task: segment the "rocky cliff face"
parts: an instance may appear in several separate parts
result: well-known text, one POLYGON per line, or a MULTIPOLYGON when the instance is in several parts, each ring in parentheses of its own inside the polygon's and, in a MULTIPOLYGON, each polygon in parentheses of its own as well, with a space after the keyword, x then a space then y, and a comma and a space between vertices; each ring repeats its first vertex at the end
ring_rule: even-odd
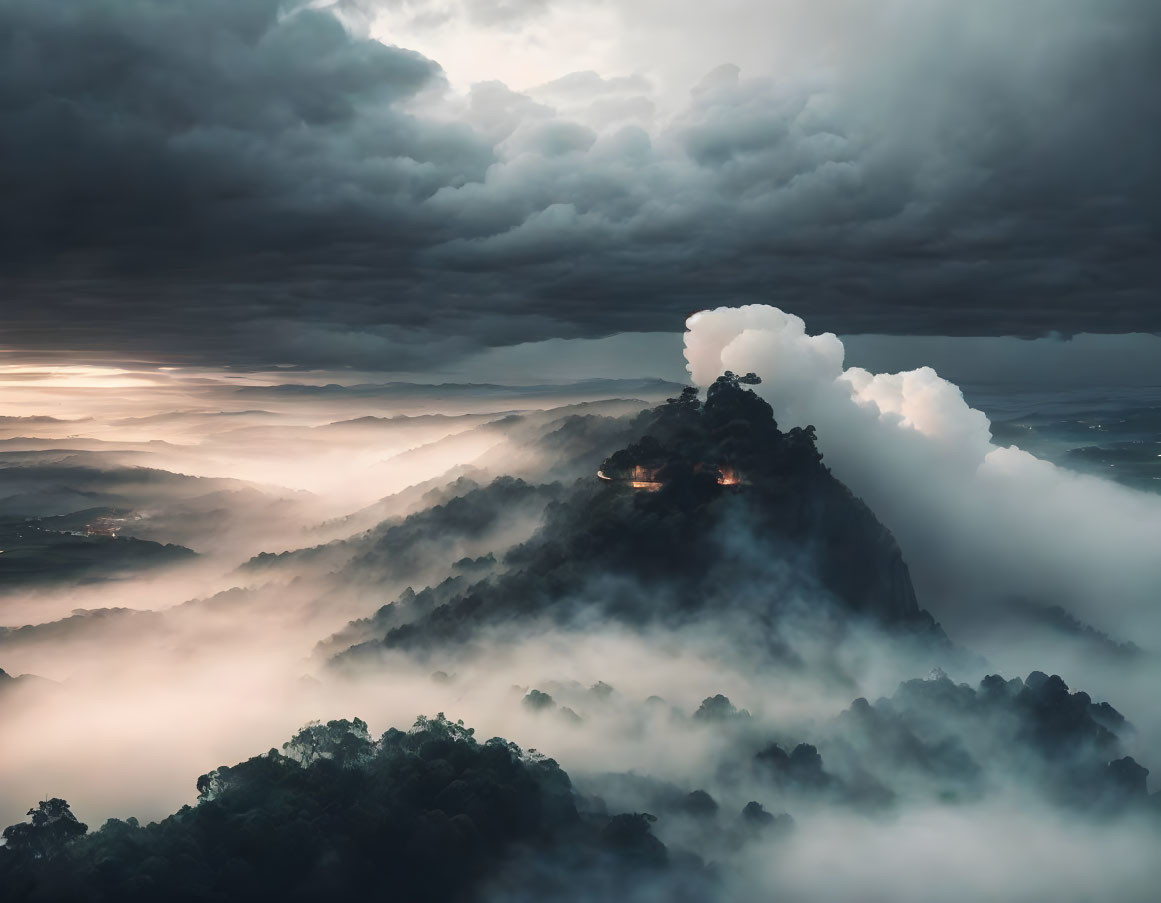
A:
POLYGON ((608 457, 601 469, 604 479, 592 478, 549 507, 545 523, 531 539, 508 554, 502 575, 464 587, 462 581, 420 593, 398 602, 385 642, 391 646, 411 646, 468 639, 480 627, 513 620, 539 618, 565 625, 598 617, 630 624, 677 626, 712 614, 715 623, 741 622, 758 629, 774 627, 784 615, 814 615, 834 623, 865 619, 881 626, 941 633, 919 606, 899 546, 870 510, 828 471, 815 447, 813 428, 779 431, 769 406, 730 373, 711 387, 703 404, 692 389, 638 418, 638 441, 608 457), (652 478, 648 487, 636 482, 633 475, 648 471, 652 478))

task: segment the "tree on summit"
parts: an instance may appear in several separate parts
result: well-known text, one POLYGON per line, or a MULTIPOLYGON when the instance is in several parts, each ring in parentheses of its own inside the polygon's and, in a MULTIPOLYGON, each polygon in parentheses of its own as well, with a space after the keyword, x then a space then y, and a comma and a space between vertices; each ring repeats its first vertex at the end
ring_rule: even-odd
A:
POLYGON ((352 722, 345 719, 328 721, 325 725, 318 722, 312 722, 303 728, 283 746, 289 756, 308 766, 322 758, 334 759, 340 765, 357 764, 372 754, 373 743, 370 737, 367 723, 356 717, 352 722))
POLYGON ((694 387, 688 386, 683 388, 679 396, 667 399, 666 404, 670 406, 676 406, 690 408, 696 408, 700 407, 699 391, 694 387))
POLYGON ((727 369, 717 382, 726 382, 736 388, 742 385, 756 385, 761 384, 761 378, 751 371, 744 375, 740 376, 735 374, 727 369))
POLYGON ((78 821, 67 802, 59 798, 53 798, 39 803, 37 808, 27 811, 32 821, 15 824, 4 829, 3 834, 8 852, 34 859, 47 859, 55 857, 72 841, 86 834, 87 825, 78 821))

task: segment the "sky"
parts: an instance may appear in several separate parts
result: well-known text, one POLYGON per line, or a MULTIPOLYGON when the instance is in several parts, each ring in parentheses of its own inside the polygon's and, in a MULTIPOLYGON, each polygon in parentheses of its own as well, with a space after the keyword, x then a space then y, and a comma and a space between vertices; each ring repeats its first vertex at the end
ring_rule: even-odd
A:
POLYGON ((416 372, 455 370, 509 346, 640 333, 678 333, 690 312, 722 305, 771 303, 839 335, 1038 337, 1161 331, 1158 167, 1161 150, 1161 8, 1151 0, 877 0, 626 0, 53 0, 0 0, 0 346, 14 359, 62 355, 75 363, 137 361, 157 365, 416 372))
MULTIPOLYGON (((1161 1, 1123 0, 0 0, 0 723, 0 827, 20 819, 37 798, 65 797, 94 829, 109 816, 157 819, 194 800, 198 774, 272 748, 309 720, 365 716, 376 733, 437 711, 558 758, 586 806, 661 814, 656 836, 715 865, 725 899, 955 899, 1155 901, 1161 870, 1151 806, 1161 813, 1161 656, 1161 166, 1161 1), (833 777, 796 786, 780 777, 771 742, 820 755, 833 777), (739 818, 755 804, 800 820, 794 835, 764 838, 739 818), (720 801, 720 818, 656 809, 698 788, 720 801)), ((634 900, 674 898, 664 886, 640 886, 634 900)))

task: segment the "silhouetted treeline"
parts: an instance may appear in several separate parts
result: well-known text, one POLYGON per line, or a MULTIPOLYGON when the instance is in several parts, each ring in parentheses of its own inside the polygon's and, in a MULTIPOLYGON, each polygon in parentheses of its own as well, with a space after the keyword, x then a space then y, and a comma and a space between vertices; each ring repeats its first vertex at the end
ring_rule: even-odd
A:
POLYGON ((1060 677, 1033 671, 1025 680, 989 675, 976 687, 952 682, 945 674, 904 682, 893 696, 872 703, 860 697, 821 736, 827 763, 814 745, 770 743, 755 755, 749 768, 735 774, 764 776, 788 793, 823 794, 832 801, 874 809, 892 806, 905 793, 930 795, 944 802, 976 799, 1010 786, 1034 792, 1057 804, 1090 812, 1113 814, 1135 809, 1161 810, 1161 794, 1148 797, 1146 779, 1149 771, 1126 754, 1122 737, 1131 729, 1121 714, 1107 702, 1094 703, 1085 691, 1072 692, 1060 677))
MULTIPOLYGON (((641 465, 656 475, 657 491, 635 490, 629 481, 581 480, 567 496, 547 506, 544 525, 527 541, 504 555, 502 574, 467 586, 445 586, 433 593, 407 594, 384 621, 383 644, 408 649, 472 639, 483 627, 541 619, 565 625, 598 617, 638 625, 657 623, 672 627, 706 614, 743 613, 749 633, 765 632, 776 645, 777 620, 790 607, 837 613, 836 630, 844 630, 850 615, 944 641, 942 633, 918 605, 906 565, 891 532, 823 465, 811 427, 780 432, 769 404, 745 386, 757 379, 726 374, 708 389, 704 404, 692 388, 636 419, 638 440, 608 458, 601 471, 616 478, 641 465)), ((374 654, 383 646, 377 639, 353 650, 347 661, 374 654)))
POLYGON ((667 867, 666 848, 651 835, 648 816, 582 817, 577 810, 568 776, 552 760, 498 738, 480 744, 462 722, 454 723, 441 716, 419 719, 409 733, 391 729, 375 742, 360 719, 308 725, 283 747, 234 766, 219 768, 198 779, 199 801, 154 825, 113 819, 91 834, 62 799, 49 800, 30 811, 31 820, 6 828, 0 854, 0 896, 7 901, 211 901, 386 899, 408 901, 448 901, 478 898, 492 883, 526 895, 562 893, 590 872, 605 881, 634 876, 647 880, 667 867))
POLYGON ((322 565, 349 568, 352 580, 389 579, 411 580, 422 576, 430 569, 462 557, 461 547, 488 536, 490 532, 503 529, 520 517, 535 518, 549 501, 559 496, 562 488, 556 484, 532 485, 518 478, 503 476, 484 486, 462 477, 446 489, 451 497, 443 498, 439 492, 425 496, 437 502, 428 507, 402 518, 385 521, 374 528, 351 538, 309 548, 279 553, 260 553, 243 566, 248 570, 295 565, 322 565))

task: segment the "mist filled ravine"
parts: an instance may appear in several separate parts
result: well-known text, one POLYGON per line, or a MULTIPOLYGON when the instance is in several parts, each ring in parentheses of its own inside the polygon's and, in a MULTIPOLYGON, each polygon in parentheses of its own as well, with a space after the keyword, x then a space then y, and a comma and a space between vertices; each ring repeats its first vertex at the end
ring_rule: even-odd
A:
MULTIPOLYGON (((11 899, 278 899, 390 892, 412 900, 837 900, 1153 900, 1160 879, 1161 797, 1150 778, 1161 733, 1158 686, 1161 493, 1076 463, 1034 431, 1012 440, 1012 411, 981 412, 931 367, 884 374, 847 364, 843 341, 771 306, 703 310, 685 323, 686 379, 598 377, 538 383, 407 382, 182 368, 29 366, 6 378, 0 422, 0 819, 6 826, 0 873, 11 899)), ((1059 395, 1044 417, 1067 421, 1059 395)))
POLYGON ((0 903, 1161 903, 1161 0, 0 0, 0 903))

